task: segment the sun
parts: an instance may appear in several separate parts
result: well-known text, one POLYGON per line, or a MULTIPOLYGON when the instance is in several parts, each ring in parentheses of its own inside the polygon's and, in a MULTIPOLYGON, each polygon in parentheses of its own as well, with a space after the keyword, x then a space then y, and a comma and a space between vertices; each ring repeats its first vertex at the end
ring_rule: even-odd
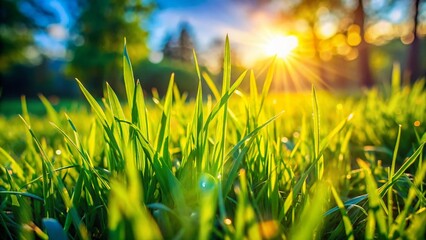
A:
POLYGON ((298 46, 299 42, 297 37, 292 35, 285 36, 283 35, 278 35, 268 38, 265 42, 263 48, 264 53, 269 56, 277 56, 278 58, 285 59, 289 56, 294 49, 298 46))

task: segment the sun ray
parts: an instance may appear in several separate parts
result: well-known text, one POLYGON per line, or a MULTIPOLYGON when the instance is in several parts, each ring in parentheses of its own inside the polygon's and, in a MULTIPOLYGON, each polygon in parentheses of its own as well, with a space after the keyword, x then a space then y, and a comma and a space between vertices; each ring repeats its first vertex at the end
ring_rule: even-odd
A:
POLYGON ((252 49, 256 49, 256 53, 251 57, 258 60, 253 63, 256 69, 256 76, 263 76, 266 69, 270 66, 272 57, 275 56, 275 75, 272 83, 271 90, 276 92, 281 91, 305 91, 311 89, 312 83, 318 89, 323 89, 332 90, 340 87, 337 83, 347 84, 351 81, 350 77, 343 74, 333 67, 333 63, 325 60, 320 59, 314 48, 315 45, 310 40, 298 35, 288 35, 274 31, 269 31, 249 42, 252 49))
POLYGON ((297 37, 292 35, 287 36, 283 35, 274 35, 269 37, 268 37, 262 47, 264 52, 267 56, 272 56, 276 55, 278 58, 282 59, 286 59, 293 50, 298 46, 299 42, 297 37))

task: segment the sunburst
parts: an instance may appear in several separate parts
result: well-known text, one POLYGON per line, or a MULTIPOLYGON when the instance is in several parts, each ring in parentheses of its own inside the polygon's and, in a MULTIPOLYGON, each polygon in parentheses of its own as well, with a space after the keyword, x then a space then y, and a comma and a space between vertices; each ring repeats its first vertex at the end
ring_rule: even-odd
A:
POLYGON ((297 37, 292 35, 287 36, 283 35, 273 35, 275 36, 268 37, 263 45, 263 50, 266 56, 277 56, 278 58, 285 59, 290 55, 293 50, 297 48, 299 42, 297 37))

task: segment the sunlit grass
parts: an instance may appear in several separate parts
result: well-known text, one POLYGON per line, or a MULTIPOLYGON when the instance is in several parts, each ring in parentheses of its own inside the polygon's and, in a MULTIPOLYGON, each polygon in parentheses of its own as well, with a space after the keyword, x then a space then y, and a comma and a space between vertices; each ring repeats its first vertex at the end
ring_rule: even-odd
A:
MULTIPOLYGON (((40 97, 48 115, 42 119, 31 115, 23 97, 21 121, 0 118, 2 145, 0 149, 0 231, 3 237, 29 239, 36 238, 69 239, 195 239, 263 239, 286 238, 295 239, 422 238, 425 233, 424 225, 425 215, 424 181, 426 167, 423 149, 426 142, 425 126, 426 116, 424 81, 419 81, 412 86, 401 87, 399 70, 394 71, 391 84, 383 89, 371 89, 359 97, 337 97, 314 86, 309 93, 271 94, 280 66, 276 58, 266 70, 264 79, 257 79, 254 71, 246 71, 235 79, 231 79, 230 45, 227 38, 224 53, 222 88, 205 73, 200 72, 195 54, 195 70, 199 79, 196 98, 187 100, 180 92, 172 74, 164 99, 153 93, 153 101, 148 101, 139 82, 135 81, 126 48, 123 54, 125 100, 121 102, 114 90, 107 83, 103 100, 98 102, 79 80, 76 81, 92 110, 91 114, 83 112, 57 112, 45 98, 40 97), (206 81, 214 96, 204 97, 201 81, 206 81), (239 88, 247 75, 250 88, 246 93, 239 88)), ((298 65, 287 57, 285 66, 297 79, 298 65)))

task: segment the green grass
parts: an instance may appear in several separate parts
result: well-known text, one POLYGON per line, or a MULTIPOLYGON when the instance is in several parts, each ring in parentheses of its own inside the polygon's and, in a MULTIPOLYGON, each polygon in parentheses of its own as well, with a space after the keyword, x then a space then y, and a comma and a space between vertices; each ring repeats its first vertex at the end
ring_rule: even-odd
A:
POLYGON ((5 238, 33 239, 37 238, 68 239, 212 239, 275 239, 288 238, 293 239, 424 238, 426 216, 424 182, 426 167, 423 149, 426 142, 426 104, 425 80, 419 81, 412 86, 401 86, 397 67, 393 74, 392 84, 368 90, 357 97, 335 97, 330 93, 312 88, 312 93, 269 94, 274 71, 274 62, 260 87, 253 71, 245 71, 238 79, 231 79, 230 48, 228 38, 225 45, 223 82, 220 88, 204 73, 200 72, 195 54, 195 71, 199 79, 196 97, 189 101, 180 92, 172 74, 165 97, 161 100, 155 93, 151 103, 144 96, 140 83, 134 80, 132 66, 125 47, 123 55, 125 102, 121 102, 113 90, 107 83, 102 101, 94 99, 79 80, 76 81, 92 111, 58 111, 42 96, 41 101, 48 114, 44 117, 30 115, 23 97, 21 117, 1 117, 0 180, 0 231, 5 238), (237 90, 247 74, 251 91, 245 92, 237 90), (213 95, 204 100, 203 80, 213 95))

